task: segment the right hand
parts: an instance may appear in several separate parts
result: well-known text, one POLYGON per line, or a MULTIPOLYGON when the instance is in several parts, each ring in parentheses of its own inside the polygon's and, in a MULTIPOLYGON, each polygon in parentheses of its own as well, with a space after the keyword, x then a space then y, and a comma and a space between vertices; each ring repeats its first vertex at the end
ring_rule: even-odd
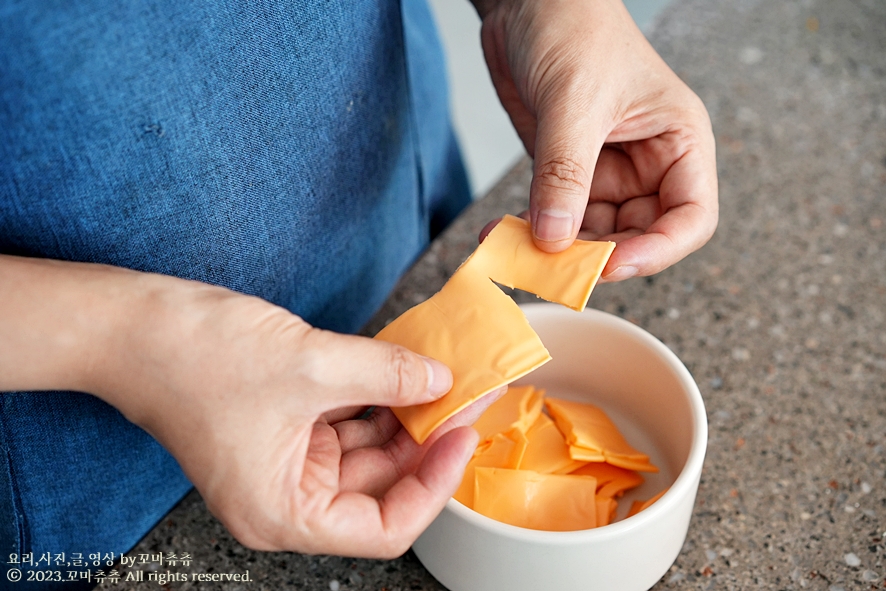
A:
POLYGON ((602 282, 656 274, 701 247, 711 238, 718 221, 718 198, 715 142, 710 120, 703 103, 665 63, 637 27, 621 0, 473 0, 483 20, 481 37, 492 80, 501 101, 534 164, 526 218, 530 221, 536 246, 549 253, 565 251, 577 237, 618 243, 603 272, 602 282))

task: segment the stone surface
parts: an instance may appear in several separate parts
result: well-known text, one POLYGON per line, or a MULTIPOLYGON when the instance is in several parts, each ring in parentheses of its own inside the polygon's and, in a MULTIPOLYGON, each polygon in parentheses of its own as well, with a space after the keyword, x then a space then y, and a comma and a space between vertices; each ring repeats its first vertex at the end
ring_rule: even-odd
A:
MULTIPOLYGON (((656 277, 597 287, 589 305, 629 319, 662 339, 682 358, 697 379, 707 404, 710 426, 709 448, 693 520, 681 556, 655 589, 865 590, 886 588, 886 228, 886 4, 880 0, 818 0, 771 2, 759 0, 677 0, 665 13, 650 36, 654 46, 709 106, 717 137, 722 209, 720 229, 709 245, 656 277)), ((192 493, 132 553, 189 552, 191 565, 168 568, 172 572, 250 573, 251 583, 168 583, 171 589, 441 590, 411 553, 393 562, 259 553, 244 549, 209 515, 198 495, 192 493)), ((524 161, 447 231, 409 273, 365 333, 373 334, 391 318, 434 293, 475 245, 478 232, 489 219, 526 207, 530 166, 524 161)), ((102 587, 135 590, 148 583, 121 583, 102 587)))

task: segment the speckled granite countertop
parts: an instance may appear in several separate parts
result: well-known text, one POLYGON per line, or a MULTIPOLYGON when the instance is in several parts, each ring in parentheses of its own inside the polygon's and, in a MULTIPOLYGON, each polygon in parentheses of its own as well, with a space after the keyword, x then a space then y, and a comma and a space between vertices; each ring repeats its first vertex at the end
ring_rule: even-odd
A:
MULTIPOLYGON (((704 100, 712 116, 718 142, 722 211, 720 228, 710 245, 657 277, 598 287, 589 305, 626 317, 659 337, 680 356, 697 379, 707 404, 710 427, 709 449, 691 527, 682 554, 655 589, 869 590, 886 588, 886 2, 879 0, 815 0, 770 2, 759 0, 677 0, 661 18, 650 38, 661 54, 704 100)), ((168 568, 173 572, 250 573, 251 583, 168 583, 172 589, 427 590, 442 590, 411 553, 393 562, 251 552, 237 544, 207 512, 199 496, 192 493, 132 552, 189 552, 192 564, 168 568)), ((372 335, 384 322, 434 293, 475 245, 479 229, 491 218, 526 207, 529 181, 528 162, 521 162, 492 192, 463 215, 412 269, 366 332, 372 335)), ((101 587, 130 590, 156 585, 147 581, 101 587)))

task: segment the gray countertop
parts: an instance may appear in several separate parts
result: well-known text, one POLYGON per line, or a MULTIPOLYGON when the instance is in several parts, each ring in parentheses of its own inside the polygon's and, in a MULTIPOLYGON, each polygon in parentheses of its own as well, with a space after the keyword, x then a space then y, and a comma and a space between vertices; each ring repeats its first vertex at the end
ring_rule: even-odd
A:
MULTIPOLYGON (((721 187, 721 223, 715 238, 702 250, 655 277, 597 287, 589 305, 629 319, 662 339, 688 366, 702 389, 710 424, 709 447, 694 514, 683 552, 655 589, 865 590, 886 588, 886 54, 886 3, 881 0, 818 0, 768 2, 753 0, 677 0, 661 18, 649 38, 665 59, 705 101, 714 122, 721 187)), ((171 589, 442 590, 411 553, 393 562, 252 552, 237 544, 208 512, 199 496, 193 492, 130 553, 190 553, 192 564, 159 569, 180 572, 251 573, 247 583, 171 582, 171 589)), ((365 334, 373 334, 388 320, 433 294, 474 247, 479 229, 492 218, 527 207, 530 163, 523 161, 447 231, 405 277, 365 334)), ((147 582, 102 586, 115 589, 141 589, 147 582)))

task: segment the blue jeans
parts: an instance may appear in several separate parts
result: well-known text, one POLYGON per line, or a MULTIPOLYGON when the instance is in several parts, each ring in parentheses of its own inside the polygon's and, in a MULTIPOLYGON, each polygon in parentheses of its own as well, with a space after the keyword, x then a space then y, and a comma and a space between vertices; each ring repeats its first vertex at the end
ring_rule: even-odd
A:
MULTIPOLYGON (((442 56, 425 0, 349 0, 345 2, 234 0, 83 0, 68 2, 0 0, 0 253, 109 264, 203 281, 261 297, 291 310, 316 326, 344 332, 356 331, 383 302, 395 282, 433 236, 469 202, 469 190, 448 117, 442 56)), ((64 392, 0 394, 0 578, 8 553, 121 553, 130 549, 191 487, 175 460, 142 430, 127 422, 116 410, 87 394, 64 392)))

